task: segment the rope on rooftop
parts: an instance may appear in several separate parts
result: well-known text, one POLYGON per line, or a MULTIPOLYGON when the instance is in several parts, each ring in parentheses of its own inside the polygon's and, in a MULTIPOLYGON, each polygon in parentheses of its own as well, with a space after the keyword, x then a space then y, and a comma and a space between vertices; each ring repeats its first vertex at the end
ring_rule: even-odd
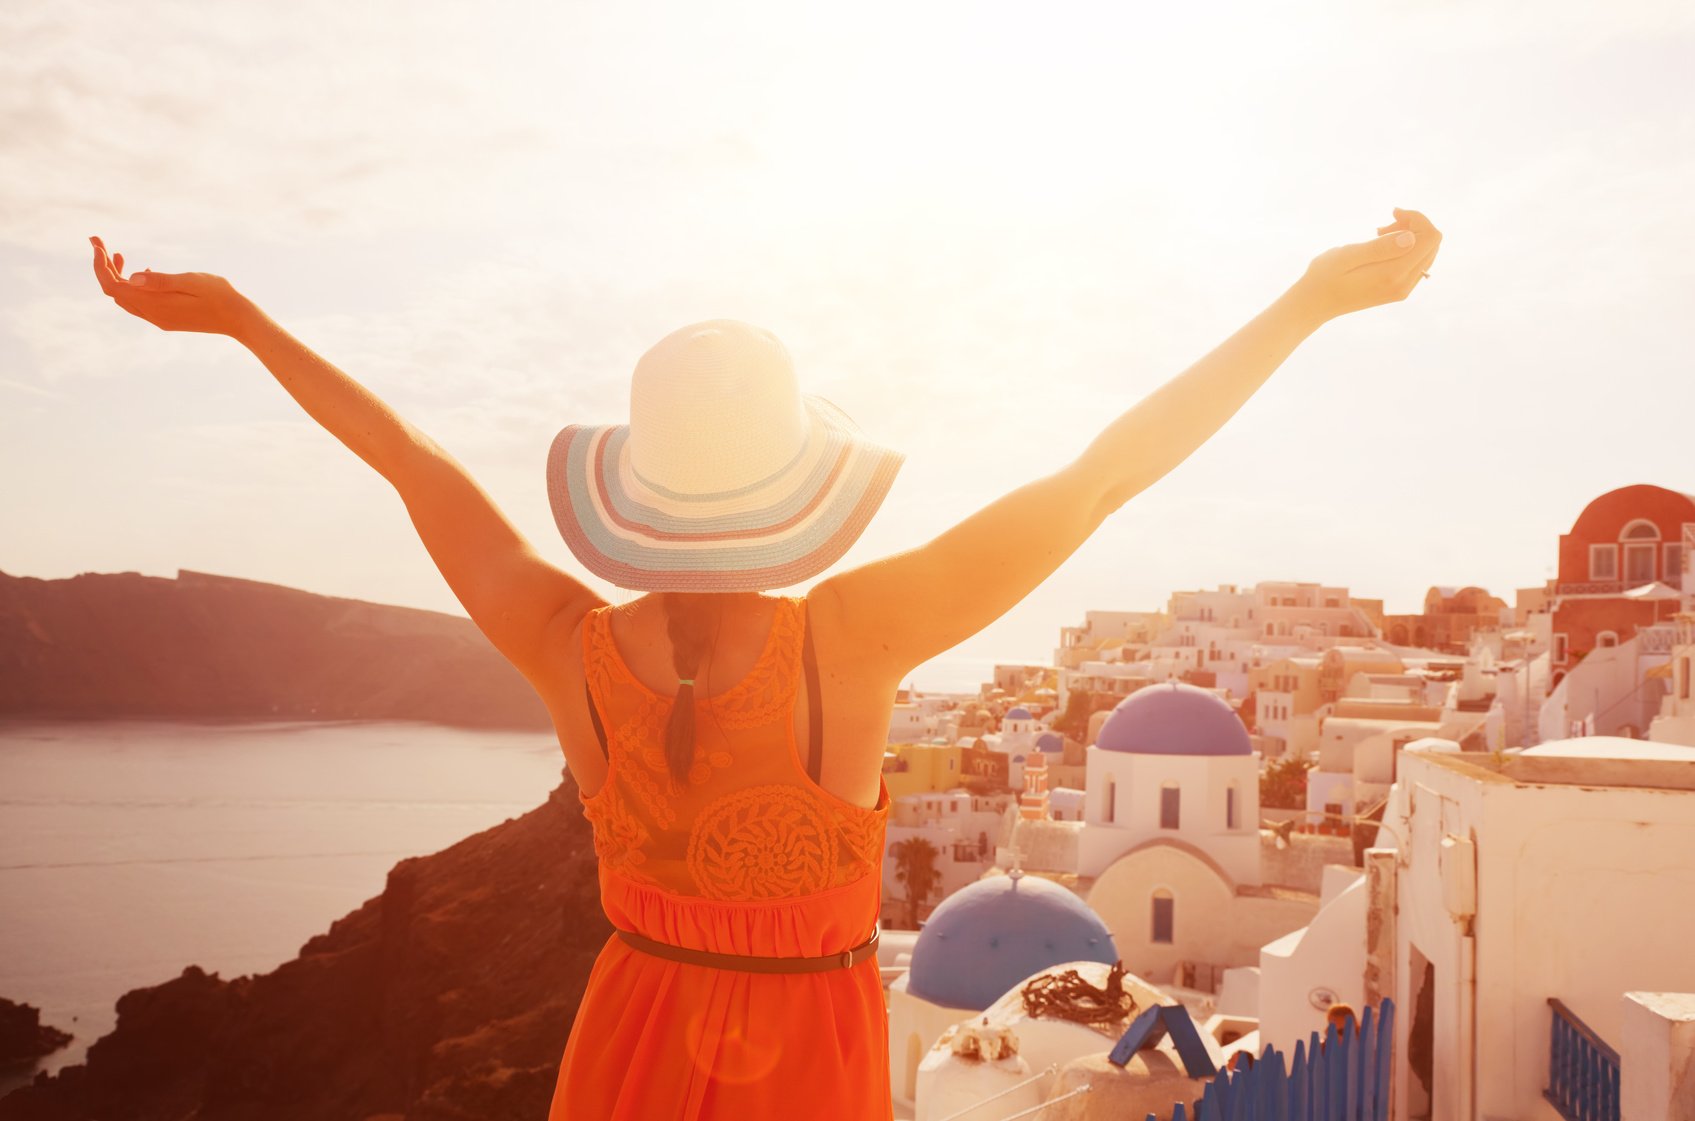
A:
POLYGON ((1092 1026, 1116 1026, 1137 1012, 1136 1000, 1123 986, 1124 967, 1121 960, 1112 965, 1105 987, 1098 987, 1085 980, 1075 968, 1055 974, 1045 974, 1032 979, 1022 987, 1022 996, 1025 1012, 1032 1017, 1061 1019, 1092 1026))
POLYGON ((1057 1103, 1092 1090, 1092 1084, 1086 1083, 1053 1098, 1047 1101, 1006 1116, 1000 1121, 1012 1121, 1038 1113, 1057 1103))
POLYGON ((1051 1062, 1047 1067, 1033 1075, 1018 1082, 996 1093, 982 1099, 965 1108, 940 1119, 940 1121, 951 1121, 975 1111, 982 1105, 1007 1095, 1030 1084, 1057 1072, 1057 1064, 1051 1062))

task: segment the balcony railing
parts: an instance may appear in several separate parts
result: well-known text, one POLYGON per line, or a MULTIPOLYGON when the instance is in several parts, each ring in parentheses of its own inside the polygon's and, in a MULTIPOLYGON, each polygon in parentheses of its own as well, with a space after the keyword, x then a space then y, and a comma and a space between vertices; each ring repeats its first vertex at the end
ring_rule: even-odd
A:
POLYGON ((1618 594, 1627 590, 1624 581, 1595 581, 1562 583, 1556 584, 1556 595, 1589 595, 1618 594))
POLYGON ((1669 654, 1677 639, 1677 628, 1667 622, 1644 626, 1639 626, 1637 630, 1638 652, 1644 654, 1669 654))
POLYGON ((1549 998, 1551 1018, 1549 1075, 1544 1096, 1567 1121, 1620 1121, 1620 1061, 1617 1052, 1602 1041, 1587 1025, 1556 998, 1549 998))

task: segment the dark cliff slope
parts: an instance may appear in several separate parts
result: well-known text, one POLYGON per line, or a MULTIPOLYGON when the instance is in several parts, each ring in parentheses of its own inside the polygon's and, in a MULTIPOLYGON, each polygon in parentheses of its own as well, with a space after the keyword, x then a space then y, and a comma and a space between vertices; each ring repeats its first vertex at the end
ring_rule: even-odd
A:
POLYGON ((298 957, 267 974, 225 980, 192 966, 168 983, 127 993, 118 1001, 119 1025, 91 1047, 87 1062, 19 1089, 0 1101, 0 1121, 484 1121, 545 1118, 562 1051, 592 963, 611 930, 598 903, 592 842, 573 781, 567 777, 544 805, 432 855, 403 860, 390 872, 385 890, 308 942, 298 957))
POLYGON ((419 720, 469 727, 546 730, 552 726, 545 707, 526 680, 497 652, 469 619, 441 613, 318 595, 277 585, 182 570, 175 580, 132 573, 83 575, 55 581, 0 574, 0 716, 419 720))

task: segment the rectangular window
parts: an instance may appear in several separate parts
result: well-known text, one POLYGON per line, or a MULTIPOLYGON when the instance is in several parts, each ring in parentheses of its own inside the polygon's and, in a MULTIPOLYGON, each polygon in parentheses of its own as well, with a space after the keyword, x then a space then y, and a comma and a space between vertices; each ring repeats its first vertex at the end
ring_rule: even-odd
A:
POLYGON ((1695 668, 1690 657, 1686 656, 1680 659, 1682 665, 1681 674, 1680 699, 1691 699, 1691 678, 1695 673, 1695 668))
POLYGON ((1180 826, 1180 788, 1169 786, 1161 789, 1161 804, 1160 827, 1164 829, 1178 830, 1180 826))
POLYGON ((1668 583, 1681 588, 1680 582, 1684 569, 1685 558, 1682 543, 1665 543, 1664 575, 1663 579, 1668 583))
POLYGON ((1157 896, 1153 899, 1152 920, 1152 942, 1162 944, 1169 944, 1173 943, 1174 913, 1174 898, 1157 896))
POLYGON ((1618 548, 1616 544, 1592 544, 1589 548, 1589 580, 1596 582, 1613 581, 1618 579, 1617 570, 1618 548))
POLYGON ((1237 815, 1236 796, 1237 792, 1234 786, 1226 789, 1226 821, 1227 829, 1234 831, 1237 827, 1237 815))
POLYGON ((1651 543, 1633 543, 1625 545, 1625 580, 1632 588, 1655 580, 1656 545, 1651 543))
POLYGON ((1567 635, 1563 632, 1552 634, 1552 661, 1556 664, 1564 663, 1567 659, 1568 654, 1567 643, 1567 635))

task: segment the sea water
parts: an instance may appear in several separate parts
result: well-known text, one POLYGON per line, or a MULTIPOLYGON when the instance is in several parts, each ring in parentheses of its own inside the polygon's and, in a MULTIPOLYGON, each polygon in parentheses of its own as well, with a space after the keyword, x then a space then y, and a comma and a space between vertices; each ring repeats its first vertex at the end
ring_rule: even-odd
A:
POLYGON ((559 781, 564 758, 553 734, 473 731, 419 723, 12 722, 0 722, 0 996, 40 1007, 43 1021, 74 1033, 74 1041, 30 1070, 7 1073, 0 1093, 42 1071, 84 1060, 88 1045, 116 1025, 115 1000, 130 988, 163 983, 192 963, 226 978, 267 971, 296 955, 302 943, 382 890, 387 872, 402 857, 426 854, 536 807, 559 781))

